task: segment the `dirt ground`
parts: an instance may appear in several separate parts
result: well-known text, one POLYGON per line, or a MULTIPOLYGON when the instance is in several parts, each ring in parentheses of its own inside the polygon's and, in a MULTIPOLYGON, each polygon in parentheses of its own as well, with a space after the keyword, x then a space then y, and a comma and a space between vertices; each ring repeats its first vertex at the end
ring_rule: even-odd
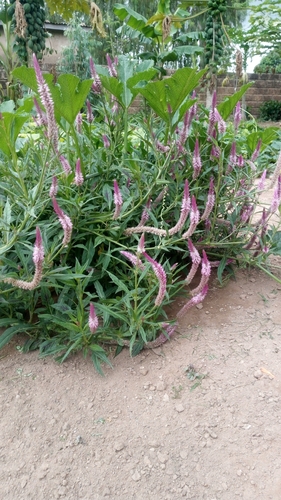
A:
MULTIPOLYGON (((104 366, 105 377, 98 375, 90 361, 77 354, 61 365, 50 359, 38 359, 38 353, 22 354, 19 348, 25 340, 20 335, 0 352, 0 498, 7 500, 51 500, 55 499, 78 500, 179 500, 183 498, 197 500, 281 500, 281 306, 281 285, 263 273, 251 269, 238 271, 236 278, 221 288, 214 277, 205 302, 189 311, 181 321, 178 334, 159 349, 144 351, 132 360, 126 348, 118 357, 112 359, 113 369, 104 366)), ((270 203, 272 192, 267 190, 261 200, 263 204, 270 203)), ((277 275, 281 278, 281 257, 273 262, 280 265, 277 275)))
POLYGON ((178 334, 161 348, 147 351, 132 359, 126 349, 112 361, 113 370, 106 366, 104 379, 96 373, 90 361, 78 355, 59 366, 51 359, 40 360, 37 353, 23 354, 18 349, 24 339, 20 336, 0 352, 0 429, 0 498, 7 500, 75 499, 92 500, 178 500, 182 498, 198 500, 277 500, 281 498, 281 361, 281 285, 256 270, 238 271, 237 278, 221 289, 215 279, 203 305, 188 312, 181 322, 178 334))

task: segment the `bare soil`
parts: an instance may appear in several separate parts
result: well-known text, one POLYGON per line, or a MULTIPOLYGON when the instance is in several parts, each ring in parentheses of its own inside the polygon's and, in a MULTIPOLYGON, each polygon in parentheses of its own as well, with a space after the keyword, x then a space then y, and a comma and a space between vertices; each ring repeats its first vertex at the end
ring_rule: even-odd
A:
POLYGON ((202 308, 194 308, 182 319, 178 334, 161 348, 146 351, 131 360, 127 349, 112 360, 113 370, 106 366, 103 378, 96 373, 90 360, 78 355, 61 365, 50 359, 39 360, 37 353, 23 354, 17 349, 25 339, 20 336, 0 352, 0 429, 0 498, 7 500, 75 499, 92 500, 178 500, 182 498, 198 500, 277 500, 281 498, 281 407, 281 310, 280 306, 281 286, 266 275, 255 270, 240 270, 236 278, 221 289, 215 279, 202 308))

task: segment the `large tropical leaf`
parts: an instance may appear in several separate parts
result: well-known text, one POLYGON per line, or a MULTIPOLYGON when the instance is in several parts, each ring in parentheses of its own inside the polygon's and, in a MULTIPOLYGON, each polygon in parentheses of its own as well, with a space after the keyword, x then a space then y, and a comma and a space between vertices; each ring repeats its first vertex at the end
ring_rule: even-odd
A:
POLYGON ((123 22, 126 18, 126 24, 130 27, 137 30, 138 31, 142 31, 142 30, 146 25, 147 19, 143 16, 137 13, 137 12, 126 6, 121 4, 115 4, 113 11, 116 16, 123 22))
POLYGON ((221 103, 217 106, 217 108, 223 119, 226 120, 234 109, 237 103, 240 101, 242 97, 248 89, 252 84, 253 83, 248 83, 244 85, 243 85, 240 90, 231 96, 227 98, 221 103))
MULTIPOLYGON (((201 78, 205 74, 206 70, 202 70, 198 72, 194 69, 190 68, 181 68, 175 72, 173 76, 156 82, 150 82, 143 88, 139 88, 139 92, 144 96, 153 110, 168 124, 171 120, 174 126, 176 126, 176 122, 180 121, 188 106, 186 103, 187 98, 198 85, 201 78), (172 120, 176 115, 178 120, 172 120)), ((190 106, 192 103, 190 100, 190 106)))

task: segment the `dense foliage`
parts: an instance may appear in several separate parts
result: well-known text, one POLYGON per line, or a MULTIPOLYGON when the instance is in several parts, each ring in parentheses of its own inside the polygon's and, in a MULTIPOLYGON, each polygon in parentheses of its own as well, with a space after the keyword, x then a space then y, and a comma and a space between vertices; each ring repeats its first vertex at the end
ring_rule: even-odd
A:
POLYGON ((239 125, 241 117, 239 101, 247 86, 218 106, 214 96, 211 111, 197 104, 194 92, 205 72, 183 67, 168 79, 151 81, 157 74, 152 61, 139 64, 122 57, 113 62, 108 56, 108 69, 91 66, 92 79, 82 81, 74 75, 62 74, 55 83, 51 74, 42 75, 34 56, 35 69, 23 67, 14 70, 14 76, 31 89, 36 100, 29 96, 22 100, 17 108, 11 100, 1 105, 0 136, 1 164, 1 257, 0 326, 7 328, 0 337, 0 346, 5 345, 18 331, 30 334, 23 350, 39 348, 42 356, 52 354, 63 360, 72 352, 82 349, 85 354, 90 352, 96 368, 101 371, 100 362, 108 362, 104 344, 118 343, 117 351, 128 342, 133 355, 146 346, 162 343, 175 331, 178 319, 207 295, 211 266, 218 267, 218 278, 222 280, 224 271, 237 263, 255 263, 262 268, 267 256, 274 248, 273 240, 278 234, 275 229, 269 237, 267 227, 270 216, 280 203, 280 189, 276 190, 271 208, 258 214, 255 224, 251 222, 265 175, 257 186, 254 181, 262 172, 255 165, 258 154, 263 155, 276 133, 275 129, 244 131, 239 125), (167 317, 166 307, 173 302, 180 292, 187 300, 175 319, 167 317), (144 97, 148 106, 136 116, 128 111, 138 93, 144 97), (80 112, 90 91, 94 109, 88 100, 83 112, 80 112), (234 123, 225 121, 235 109, 234 123), (196 271, 199 279, 193 284, 196 271), (30 121, 30 111, 35 121, 30 121))
POLYGON ((259 111, 259 116, 261 120, 270 121, 277 121, 281 120, 281 102, 277 100, 269 100, 267 101, 266 101, 260 106, 259 111))

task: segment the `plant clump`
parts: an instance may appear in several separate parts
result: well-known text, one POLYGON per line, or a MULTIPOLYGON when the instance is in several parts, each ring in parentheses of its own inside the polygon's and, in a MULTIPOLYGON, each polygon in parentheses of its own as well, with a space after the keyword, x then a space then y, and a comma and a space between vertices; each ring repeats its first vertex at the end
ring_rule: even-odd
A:
POLYGON ((82 80, 72 74, 61 74, 55 83, 52 74, 42 74, 37 58, 33 55, 34 68, 20 67, 12 74, 33 92, 16 106, 12 100, 0 108, 1 204, 0 326, 6 328, 0 337, 0 348, 19 332, 26 332, 29 336, 22 350, 39 349, 41 356, 52 355, 61 361, 78 350, 91 355, 95 367, 101 372, 101 362, 110 363, 106 346, 114 344, 117 353, 126 345, 133 356, 143 349, 160 345, 176 333, 180 319, 206 298, 213 268, 222 283, 225 272, 232 273, 235 264, 265 266, 268 255, 278 251, 279 232, 276 227, 269 229, 271 215, 278 209, 281 199, 280 157, 273 175, 274 194, 271 207, 259 210, 259 195, 264 188, 266 172, 261 170, 256 160, 264 154, 277 129, 243 131, 241 124, 241 99, 249 84, 219 105, 214 92, 211 109, 198 105, 196 91, 205 72, 183 67, 164 80, 154 80, 157 72, 151 61, 137 62, 124 57, 112 58, 107 54, 108 68, 96 66, 91 59, 89 65, 92 78, 82 80), (131 104, 140 93, 148 105, 138 114, 130 114, 131 104), (172 318, 167 315, 167 308, 181 295, 185 303, 172 318))

